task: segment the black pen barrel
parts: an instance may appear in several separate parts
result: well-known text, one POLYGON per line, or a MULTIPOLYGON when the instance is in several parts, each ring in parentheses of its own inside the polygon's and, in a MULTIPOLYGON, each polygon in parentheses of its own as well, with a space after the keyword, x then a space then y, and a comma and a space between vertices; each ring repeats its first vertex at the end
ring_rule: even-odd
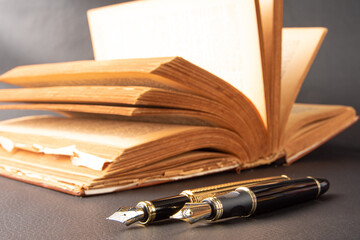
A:
POLYGON ((255 214, 270 211, 304 202, 315 199, 325 192, 326 192, 329 187, 329 182, 324 179, 307 178, 303 179, 298 179, 281 182, 275 184, 271 184, 260 186, 250 187, 249 189, 255 194, 257 203, 255 214))
POLYGON ((204 202, 209 203, 212 209, 212 213, 209 219, 214 220, 231 217, 238 216, 246 217, 251 215, 274 210, 296 204, 315 199, 327 191, 329 187, 329 183, 327 180, 323 179, 309 177, 307 178, 284 181, 276 183, 261 185, 250 187, 242 187, 238 188, 234 191, 224 195, 205 199, 204 202))
POLYGON ((190 202, 189 198, 186 196, 179 195, 177 196, 170 197, 154 200, 152 202, 156 210, 156 216, 154 220, 157 221, 165 219, 167 219, 172 215, 179 211, 184 205, 186 202, 190 202))
POLYGON ((169 217, 177 212, 183 207, 185 203, 190 202, 190 199, 186 196, 180 195, 176 195, 178 196, 174 196, 158 199, 156 200, 139 202, 137 206, 142 207, 145 211, 146 215, 144 221, 140 221, 140 223, 145 224, 155 221, 159 221, 161 220, 168 219, 169 217))

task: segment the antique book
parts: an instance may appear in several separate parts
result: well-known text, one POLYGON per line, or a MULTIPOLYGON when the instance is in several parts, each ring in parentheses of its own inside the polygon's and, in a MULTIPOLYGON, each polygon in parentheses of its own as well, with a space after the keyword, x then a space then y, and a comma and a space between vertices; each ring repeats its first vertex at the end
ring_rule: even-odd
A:
POLYGON ((290 164, 354 123, 358 119, 352 107, 295 103, 296 96, 327 31, 325 28, 282 28, 282 2, 278 0, 221 0, 178 1, 151 0, 132 2, 91 10, 88 14, 96 60, 21 66, 15 68, 0 76, 0 81, 22 87, 0 90, 0 109, 31 109, 52 111, 58 115, 29 116, 0 122, 0 175, 76 195, 93 195, 134 188, 224 171, 245 169, 272 163, 280 158, 290 164))

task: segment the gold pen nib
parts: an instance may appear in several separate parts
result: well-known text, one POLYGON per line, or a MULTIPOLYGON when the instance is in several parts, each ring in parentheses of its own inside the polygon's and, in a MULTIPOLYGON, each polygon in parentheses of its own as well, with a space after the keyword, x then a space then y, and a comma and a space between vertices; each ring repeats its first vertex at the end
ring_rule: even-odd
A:
POLYGON ((170 218, 183 220, 190 223, 194 223, 201 220, 206 219, 207 219, 211 216, 212 210, 209 204, 205 203, 186 203, 184 207, 178 212, 170 217, 170 218))
POLYGON ((131 225, 131 224, 142 220, 145 216, 144 210, 142 208, 136 207, 124 207, 122 208, 121 208, 109 217, 106 219, 111 220, 118 221, 125 224, 127 226, 131 225))

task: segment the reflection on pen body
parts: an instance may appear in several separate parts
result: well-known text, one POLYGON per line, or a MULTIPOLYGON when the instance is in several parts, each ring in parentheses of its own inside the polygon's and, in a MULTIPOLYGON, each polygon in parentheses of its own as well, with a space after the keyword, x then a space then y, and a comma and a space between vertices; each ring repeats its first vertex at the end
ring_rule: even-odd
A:
POLYGON ((136 207, 123 207, 121 208, 109 217, 107 219, 121 222, 128 226, 133 223, 138 222, 142 224, 148 224, 152 222, 168 219, 172 215, 177 212, 183 207, 185 203, 192 202, 192 203, 201 202, 203 199, 220 195, 230 192, 240 187, 247 187, 284 181, 290 179, 285 175, 272 177, 255 179, 228 183, 183 191, 178 195, 150 201, 142 201, 137 204, 136 207))
POLYGON ((308 177, 307 178, 291 180, 255 186, 245 187, 240 187, 233 191, 223 195, 206 198, 200 203, 186 203, 184 207, 177 213, 170 217, 172 218, 184 220, 190 223, 194 223, 201 220, 209 220, 213 221, 226 218, 238 216, 239 217, 247 217, 256 214, 296 204, 317 198, 328 190, 329 186, 329 182, 325 179, 308 177))

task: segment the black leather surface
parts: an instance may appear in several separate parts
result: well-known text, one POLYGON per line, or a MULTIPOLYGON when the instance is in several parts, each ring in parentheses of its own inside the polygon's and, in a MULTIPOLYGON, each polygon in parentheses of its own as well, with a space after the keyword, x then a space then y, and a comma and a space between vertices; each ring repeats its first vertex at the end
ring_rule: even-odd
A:
POLYGON ((229 172, 151 187, 99 196, 81 198, 0 177, 0 239, 231 239, 235 238, 252 239, 360 239, 360 211, 360 190, 359 186, 360 180, 360 152, 355 150, 341 148, 328 143, 303 159, 290 166, 269 166, 243 172, 239 175, 229 172), (178 194, 181 190, 226 182, 252 178, 276 175, 286 174, 293 178, 297 177, 314 176, 328 178, 331 184, 329 191, 319 199, 314 201, 245 219, 234 219, 211 224, 205 222, 192 225, 184 222, 174 221, 165 221, 149 226, 134 225, 127 227, 117 222, 104 220, 121 206, 131 206, 142 200, 148 200, 178 194))

